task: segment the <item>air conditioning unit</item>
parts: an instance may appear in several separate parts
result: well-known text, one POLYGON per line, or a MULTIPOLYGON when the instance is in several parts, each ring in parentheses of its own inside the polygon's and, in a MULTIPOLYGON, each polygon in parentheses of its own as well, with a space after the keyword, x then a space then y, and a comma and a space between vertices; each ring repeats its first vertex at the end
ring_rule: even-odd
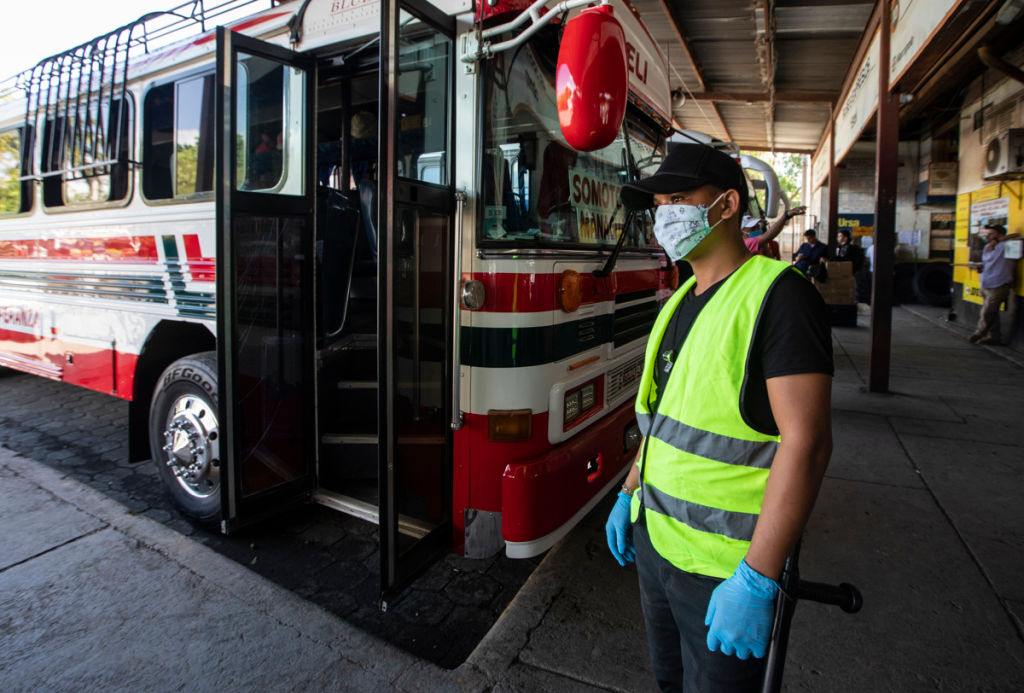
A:
POLYGON ((1011 128, 991 137, 986 144, 984 179, 997 179, 1024 173, 1024 128, 1011 128))

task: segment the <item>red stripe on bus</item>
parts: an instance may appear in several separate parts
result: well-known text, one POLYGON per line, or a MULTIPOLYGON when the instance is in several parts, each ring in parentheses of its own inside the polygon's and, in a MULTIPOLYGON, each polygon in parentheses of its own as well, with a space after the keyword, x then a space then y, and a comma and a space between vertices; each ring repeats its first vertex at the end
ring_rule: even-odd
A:
MULTIPOLYGON (((517 273, 473 273, 464 275, 464 279, 473 279, 481 282, 485 289, 485 301, 481 312, 537 312, 558 310, 558 289, 561 273, 543 274, 517 273)), ((616 272, 609 278, 596 278, 590 273, 580 273, 583 305, 613 300, 617 295, 658 288, 659 277, 656 269, 616 272)))
POLYGON ((0 365, 25 372, 72 384, 130 401, 133 396, 134 377, 139 355, 57 339, 40 339, 24 333, 0 328, 0 365))
POLYGON ((215 281, 216 262, 214 257, 204 257, 202 254, 198 235, 194 234, 185 234, 183 238, 188 269, 194 281, 206 281, 211 282, 215 281))
POLYGON ((87 238, 31 239, 0 241, 0 259, 37 259, 60 260, 154 262, 158 260, 156 239, 152 236, 119 236, 117 237, 87 238))

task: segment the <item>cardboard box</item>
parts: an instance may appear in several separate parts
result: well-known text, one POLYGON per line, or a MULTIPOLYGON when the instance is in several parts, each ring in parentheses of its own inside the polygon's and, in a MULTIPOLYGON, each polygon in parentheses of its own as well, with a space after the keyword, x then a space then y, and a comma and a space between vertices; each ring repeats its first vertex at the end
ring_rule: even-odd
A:
POLYGON ((827 304, 851 305, 855 303, 856 282, 852 276, 840 277, 833 278, 830 274, 828 280, 824 282, 813 281, 815 286, 827 304))
POLYGON ((856 290, 856 282, 853 277, 844 277, 834 278, 830 277, 826 282, 813 281, 814 285, 821 293, 832 292, 843 292, 856 290))
POLYGON ((852 269, 853 261, 843 261, 832 260, 824 262, 828 275, 828 279, 830 280, 834 277, 852 277, 853 272, 852 269))
POLYGON ((842 276, 834 276, 830 274, 825 281, 813 280, 814 285, 820 287, 838 287, 853 286, 857 283, 855 279, 852 275, 842 276))

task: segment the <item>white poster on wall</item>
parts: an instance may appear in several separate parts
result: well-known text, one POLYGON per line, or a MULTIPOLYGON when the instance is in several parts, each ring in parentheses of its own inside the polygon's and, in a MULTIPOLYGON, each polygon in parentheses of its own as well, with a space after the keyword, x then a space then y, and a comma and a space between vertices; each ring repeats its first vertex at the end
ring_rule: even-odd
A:
POLYGON ((1008 222, 1010 197, 1002 197, 995 199, 972 203, 970 207, 970 233, 977 233, 981 226, 987 224, 995 224, 1006 226, 1008 222))
POLYGON ((854 143, 877 108, 878 102, 878 86, 879 38, 880 34, 876 32, 857 73, 857 77, 845 99, 834 123, 836 163, 839 163, 854 143))

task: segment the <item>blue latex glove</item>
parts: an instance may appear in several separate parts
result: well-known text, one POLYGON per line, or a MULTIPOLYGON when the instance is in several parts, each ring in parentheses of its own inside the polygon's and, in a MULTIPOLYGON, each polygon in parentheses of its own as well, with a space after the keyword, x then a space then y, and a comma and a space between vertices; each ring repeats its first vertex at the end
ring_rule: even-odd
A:
POLYGON ((748 659, 752 653, 755 658, 764 658, 770 640, 774 613, 774 599, 779 588, 776 582, 757 573, 743 559, 733 575, 718 586, 711 595, 704 625, 710 626, 706 644, 711 651, 721 650, 724 655, 734 655, 741 659, 748 659))
POLYGON ((635 552, 632 539, 632 529, 630 519, 631 496, 621 491, 606 523, 606 535, 609 548, 613 556, 621 566, 625 566, 627 562, 635 562, 635 552))

